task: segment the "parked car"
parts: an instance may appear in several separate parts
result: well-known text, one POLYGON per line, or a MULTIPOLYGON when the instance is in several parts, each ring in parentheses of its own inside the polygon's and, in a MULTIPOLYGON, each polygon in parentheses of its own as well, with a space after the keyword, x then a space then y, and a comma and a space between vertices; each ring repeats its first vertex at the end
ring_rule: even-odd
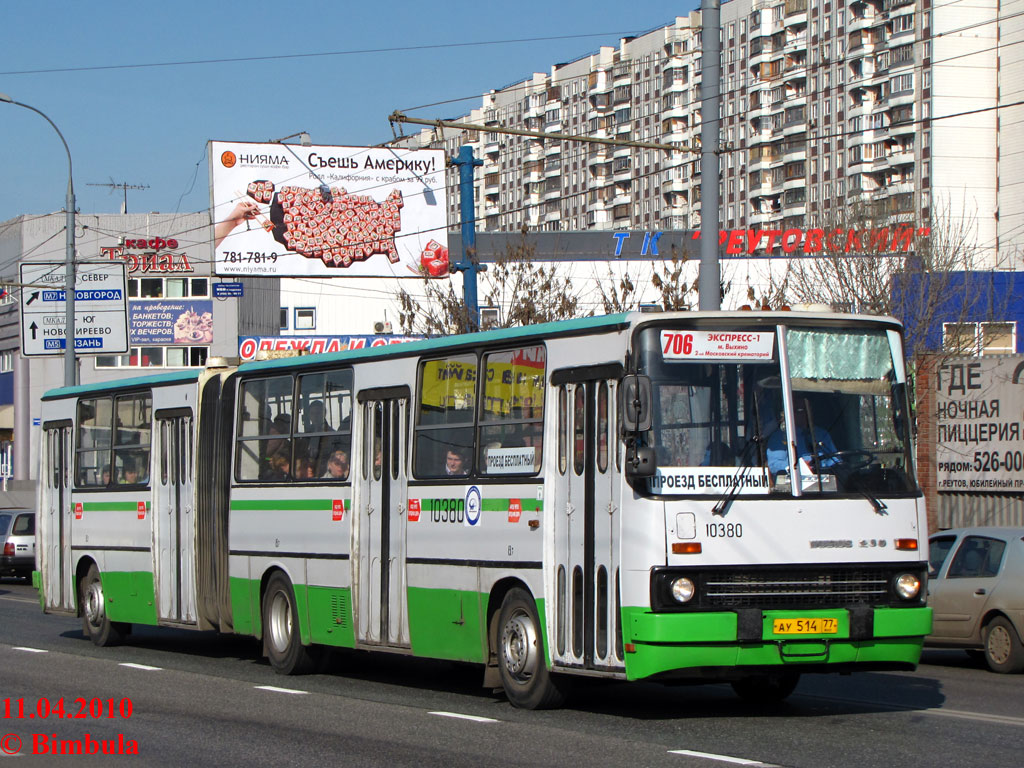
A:
POLYGON ((19 576, 29 580, 35 567, 35 512, 26 510, 5 510, 0 513, 0 530, 6 533, 0 539, 0 576, 19 576))
POLYGON ((972 527, 941 532, 930 536, 928 603, 933 608, 933 632, 926 639, 926 645, 961 648, 976 656, 983 655, 990 669, 996 672, 1011 673, 1024 670, 1024 557, 1024 528, 972 527))

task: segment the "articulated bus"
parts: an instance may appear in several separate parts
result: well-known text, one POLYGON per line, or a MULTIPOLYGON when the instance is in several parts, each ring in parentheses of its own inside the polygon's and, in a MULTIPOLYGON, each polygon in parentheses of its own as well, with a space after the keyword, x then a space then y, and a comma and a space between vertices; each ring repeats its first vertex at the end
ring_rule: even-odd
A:
POLYGON ((901 326, 892 319, 790 312, 696 312, 616 315, 417 341, 405 344, 165 374, 49 391, 43 398, 37 582, 45 612, 82 616, 84 633, 100 646, 117 643, 136 623, 217 631, 258 637, 273 669, 284 674, 310 671, 327 648, 378 650, 481 664, 485 686, 503 687, 513 705, 532 708, 557 706, 573 676, 730 683, 742 698, 777 701, 791 693, 801 673, 915 668, 932 618, 925 602, 927 527, 923 498, 915 478, 901 326))

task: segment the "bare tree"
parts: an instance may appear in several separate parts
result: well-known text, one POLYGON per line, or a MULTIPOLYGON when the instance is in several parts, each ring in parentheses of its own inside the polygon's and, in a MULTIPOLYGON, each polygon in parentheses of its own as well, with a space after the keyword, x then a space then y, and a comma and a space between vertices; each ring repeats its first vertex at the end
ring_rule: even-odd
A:
MULTIPOLYGON (((772 306, 788 303, 824 304, 836 310, 898 317, 905 323, 908 356, 914 357, 935 345, 929 335, 940 322, 963 322, 977 307, 981 286, 963 278, 965 274, 976 267, 980 250, 975 241, 973 221, 968 217, 951 217, 946 210, 933 213, 927 236, 915 238, 913 250, 892 249, 892 241, 885 236, 859 238, 860 252, 852 255, 843 249, 825 250, 813 257, 790 259, 783 275, 770 279, 768 290, 772 306)), ((883 232, 889 223, 883 203, 862 203, 843 209, 839 215, 821 223, 820 228, 827 232, 883 232)), ((963 353, 964 349, 949 349, 954 354, 963 353)))
POLYGON ((635 310, 643 303, 655 303, 664 311, 681 311, 691 309, 697 293, 697 282, 688 283, 684 275, 689 256, 685 250, 681 252, 673 244, 670 257, 660 262, 651 262, 650 284, 657 293, 654 302, 649 302, 641 274, 631 274, 627 268, 617 277, 609 264, 607 280, 597 280, 601 306, 606 314, 635 310))
MULTIPOLYGON (((482 273, 479 291, 483 304, 500 307, 500 318, 492 327, 513 327, 571 318, 589 314, 581 310, 580 297, 569 276, 560 274, 554 265, 535 262, 536 246, 528 242, 524 228, 520 241, 506 246, 506 252, 482 273)), ((425 275, 423 279, 423 297, 416 297, 401 288, 396 297, 399 307, 399 320, 403 333, 433 336, 465 333, 472 329, 470 317, 462 296, 456 293, 450 280, 439 280, 425 275)))

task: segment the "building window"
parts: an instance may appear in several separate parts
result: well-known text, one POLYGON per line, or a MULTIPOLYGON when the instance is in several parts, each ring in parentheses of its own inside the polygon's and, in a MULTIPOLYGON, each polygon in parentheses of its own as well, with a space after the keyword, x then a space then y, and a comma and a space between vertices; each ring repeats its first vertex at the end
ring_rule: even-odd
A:
POLYGON ((280 330, 288 330, 289 326, 289 311, 287 307, 280 307, 280 315, 279 324, 280 330))
POLYGON ((100 355, 95 357, 95 369, 166 367, 174 368, 185 367, 205 367, 208 354, 208 347, 170 346, 147 346, 145 347, 130 347, 128 353, 120 355, 100 355))
POLYGON ((208 278, 154 277, 133 277, 128 280, 128 298, 157 298, 206 297, 210 295, 208 278))
POLYGON ((977 355, 1012 354, 1016 351, 1016 322, 943 323, 943 344, 945 349, 958 354, 977 355))
POLYGON ((295 308, 295 313, 294 330, 315 330, 316 326, 316 309, 311 307, 295 308))

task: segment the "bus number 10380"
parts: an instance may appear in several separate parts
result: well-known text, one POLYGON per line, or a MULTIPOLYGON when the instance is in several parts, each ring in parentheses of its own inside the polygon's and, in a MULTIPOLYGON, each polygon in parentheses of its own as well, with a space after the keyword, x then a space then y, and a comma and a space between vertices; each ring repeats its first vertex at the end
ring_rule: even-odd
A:
POLYGON ((743 534, 742 523, 733 523, 715 522, 713 523, 708 523, 706 527, 706 533, 709 538, 741 538, 743 534))

